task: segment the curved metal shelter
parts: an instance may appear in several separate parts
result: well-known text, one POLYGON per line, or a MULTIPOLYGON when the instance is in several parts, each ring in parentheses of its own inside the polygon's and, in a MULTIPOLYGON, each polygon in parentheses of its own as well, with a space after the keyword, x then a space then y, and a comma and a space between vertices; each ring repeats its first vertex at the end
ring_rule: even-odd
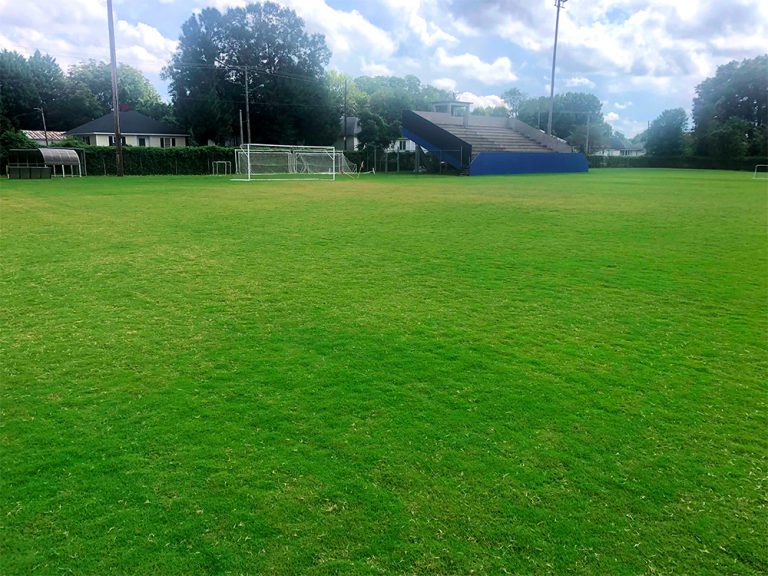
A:
POLYGON ((39 150, 43 157, 45 164, 51 165, 74 166, 80 166, 80 160, 75 150, 60 148, 41 148, 39 150))
POLYGON ((62 177, 66 176, 65 166, 70 166, 70 176, 74 176, 75 165, 77 168, 78 176, 82 176, 80 159, 76 151, 72 149, 58 148, 40 148, 39 150, 42 155, 45 165, 52 167, 54 176, 56 175, 57 167, 61 166, 61 173, 62 177))
POLYGON ((10 150, 9 161, 7 169, 9 178, 50 178, 51 172, 54 177, 59 175, 59 167, 61 176, 82 176, 82 169, 80 157, 75 149, 63 148, 33 148, 31 149, 16 149, 10 150), (69 166, 69 175, 65 168, 69 166))

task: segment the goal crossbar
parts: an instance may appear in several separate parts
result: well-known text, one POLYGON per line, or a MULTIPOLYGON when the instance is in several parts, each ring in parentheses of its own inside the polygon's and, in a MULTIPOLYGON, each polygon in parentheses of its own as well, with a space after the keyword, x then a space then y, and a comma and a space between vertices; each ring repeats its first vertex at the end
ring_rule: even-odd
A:
POLYGON ((768 179, 768 164, 756 164, 754 170, 753 179, 758 179, 763 180, 768 179))

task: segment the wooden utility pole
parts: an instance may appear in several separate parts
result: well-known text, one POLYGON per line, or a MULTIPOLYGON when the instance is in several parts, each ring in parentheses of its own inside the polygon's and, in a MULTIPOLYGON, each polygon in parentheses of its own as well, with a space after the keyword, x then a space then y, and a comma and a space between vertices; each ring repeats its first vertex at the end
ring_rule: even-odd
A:
POLYGON ((343 150, 346 151, 347 149, 347 79, 345 76, 344 85, 344 105, 343 128, 343 140, 344 138, 343 146, 343 150))
POLYGON ((245 104, 246 116, 247 138, 247 143, 250 144, 251 142, 251 124, 250 113, 249 92, 249 88, 248 67, 246 66, 244 67, 245 77, 245 104))
POLYGON ((108 22, 110 48, 111 70, 112 94, 115 135, 114 135, 116 150, 116 175, 120 177, 124 176, 122 141, 120 129, 120 116, 117 77, 117 66, 113 17, 112 0, 107 0, 108 22))

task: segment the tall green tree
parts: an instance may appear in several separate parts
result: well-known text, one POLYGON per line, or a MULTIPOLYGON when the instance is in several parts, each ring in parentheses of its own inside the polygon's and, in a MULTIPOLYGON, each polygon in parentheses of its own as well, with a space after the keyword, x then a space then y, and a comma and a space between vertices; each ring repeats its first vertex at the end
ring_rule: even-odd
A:
POLYGON ((718 68, 714 77, 708 78, 697 86, 692 113, 698 153, 721 157, 735 157, 739 155, 766 155, 768 144, 768 54, 738 62, 734 61, 718 68))
POLYGON ((480 106, 473 108, 471 114, 473 115, 482 116, 509 117, 510 111, 507 107, 503 106, 479 107, 480 106))
MULTIPOLYGON (((576 92, 555 95, 553 106, 553 116, 552 131, 553 135, 565 140, 573 146, 585 151, 588 143, 591 150, 605 146, 612 132, 610 126, 605 122, 602 112, 602 104, 597 96, 588 93, 576 92)), ((518 118, 525 123, 543 130, 547 127, 549 108, 549 98, 539 96, 539 98, 523 100, 520 104, 518 118)))
POLYGON ((356 87, 365 95, 358 110, 364 132, 359 139, 363 145, 388 146, 392 141, 400 136, 402 112, 406 110, 429 111, 433 102, 443 100, 453 100, 454 94, 422 83, 416 76, 410 75, 405 77, 387 76, 368 77, 366 76, 355 78, 356 87), (380 120, 382 124, 374 129, 373 124, 377 124, 380 120), (376 134, 376 138, 367 136, 376 134))
POLYGON ((302 19, 293 11, 271 1, 220 12, 214 8, 208 8, 184 22, 177 50, 163 74, 169 80, 173 102, 179 119, 188 126, 198 142, 210 140, 221 142, 239 131, 239 110, 245 111, 245 89, 247 76, 252 142, 296 144, 330 144, 338 131, 338 115, 327 89, 324 69, 331 56, 322 35, 306 33, 302 19))
POLYGON ((28 61, 24 56, 14 51, 2 50, 0 54, 0 131, 27 128, 40 114, 34 109, 40 105, 40 99, 28 61))
POLYGON ((646 151, 649 156, 658 156, 671 157, 683 155, 685 146, 685 132, 688 120, 686 112, 681 108, 664 110, 651 124, 647 131, 646 138, 646 151))
MULTIPOLYGON (((27 60, 36 95, 39 102, 39 107, 46 113, 46 126, 53 130, 63 129, 61 125, 62 120, 59 110, 66 91, 66 79, 63 72, 54 58, 49 55, 44 55, 38 50, 27 60)), ((42 116, 37 115, 25 127, 33 129, 43 129, 42 116)))
POLYGON ((525 94, 517 88, 510 88, 501 94, 500 96, 507 105, 512 116, 517 117, 522 104, 527 98, 525 94))
MULTIPOLYGON (((126 64, 119 64, 117 69, 118 85, 118 95, 120 104, 154 117, 162 117, 167 111, 158 92, 145 76, 138 70, 126 64)), ((68 75, 69 81, 83 86, 91 93, 98 106, 99 115, 107 114, 112 108, 112 90, 110 65, 104 61, 89 60, 70 67, 68 75)))

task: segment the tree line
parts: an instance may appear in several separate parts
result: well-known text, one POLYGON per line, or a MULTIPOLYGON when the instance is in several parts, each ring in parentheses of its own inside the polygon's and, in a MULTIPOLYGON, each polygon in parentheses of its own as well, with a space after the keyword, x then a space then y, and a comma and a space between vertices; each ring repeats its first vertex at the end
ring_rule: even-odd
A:
MULTIPOLYGON (((118 72, 119 102, 148 116, 174 124, 191 135, 193 144, 238 142, 242 125, 252 142, 292 144, 329 144, 339 136, 343 115, 359 117, 362 131, 358 136, 361 146, 386 147, 399 136, 402 109, 429 110, 433 101, 455 99, 456 94, 423 84, 416 76, 352 78, 327 69, 331 54, 322 35, 306 33, 302 19, 292 10, 269 1, 221 11, 210 7, 192 15, 182 26, 178 47, 162 74, 169 84, 170 103, 165 103, 149 81, 136 69, 121 63, 118 72)), ((720 67, 715 76, 698 85, 690 120, 683 109, 666 110, 650 124, 649 129, 631 141, 606 123, 600 99, 593 94, 572 91, 554 96, 552 133, 584 152, 644 144, 651 155, 757 156, 766 154, 766 112, 768 96, 768 55, 720 67)), ((64 73, 52 56, 36 52, 28 58, 12 51, 0 51, 0 131, 43 128, 43 113, 49 130, 67 130, 111 111, 111 78, 108 63, 91 60, 79 63, 64 73)), ((499 94, 505 105, 489 108, 475 107, 471 114, 513 116, 537 128, 546 129, 550 101, 545 97, 529 97, 515 87, 499 94)))
POLYGON ((735 61, 719 67, 714 77, 708 78, 698 85, 693 103, 691 117, 681 108, 663 111, 651 124, 643 135, 649 155, 668 157, 703 156, 723 160, 749 157, 762 158, 768 157, 768 54, 739 62, 735 61))

